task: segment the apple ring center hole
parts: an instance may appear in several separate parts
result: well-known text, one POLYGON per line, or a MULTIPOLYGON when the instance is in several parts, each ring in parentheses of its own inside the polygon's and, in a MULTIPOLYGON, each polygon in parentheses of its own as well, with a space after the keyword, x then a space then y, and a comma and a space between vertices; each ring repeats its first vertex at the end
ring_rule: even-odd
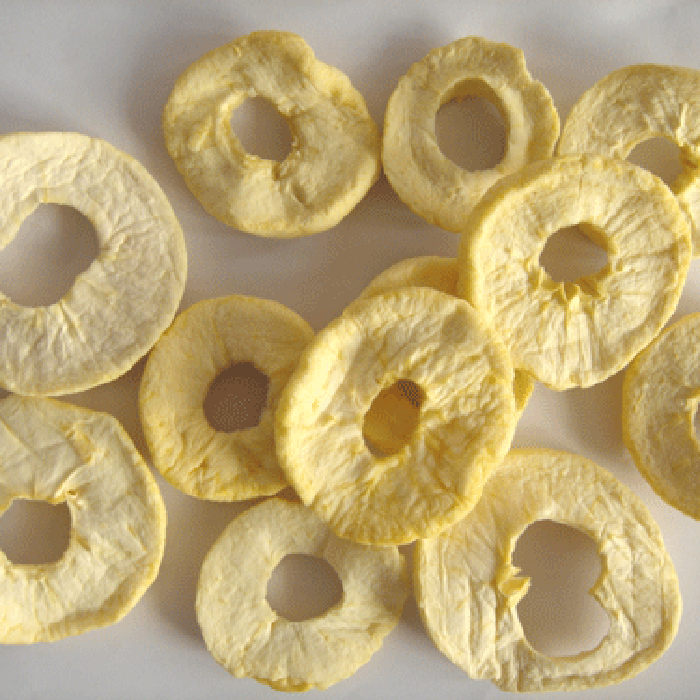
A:
POLYGON ((273 571, 267 585, 267 602, 278 615, 291 622, 297 622, 317 618, 342 601, 343 591, 342 583, 335 570, 325 559, 308 554, 294 553, 285 556, 273 571))
POLYGON ((508 134, 507 124, 500 107, 500 101, 493 90, 484 83, 477 81, 466 81, 457 85, 443 98, 443 102, 436 115, 435 128, 438 145, 444 156, 460 167, 471 172, 489 170, 502 161, 505 154, 508 134))
POLYGON ((257 426, 268 401, 269 378, 251 362, 239 362, 232 365, 218 374, 210 385, 203 404, 205 416, 211 427, 220 432, 232 432, 257 426))
MULTIPOLYGON (((577 282, 583 278, 599 274, 609 263, 607 251, 593 240, 596 236, 596 230, 591 224, 579 224, 560 228, 549 236, 539 257, 539 264, 555 284, 577 282), (584 234, 582 227, 587 227, 588 235, 584 234)), ((598 240, 602 241, 602 237, 598 233, 598 240)))
POLYGON ((372 454, 379 457, 394 454, 402 449, 410 440, 420 421, 421 409, 426 397, 425 391, 416 383, 408 379, 402 379, 378 393, 364 417, 362 433, 366 445, 372 454))
POLYGON ((26 307, 38 307, 49 306, 58 301, 70 290, 79 274, 87 270, 100 253, 99 243, 92 223, 83 215, 71 206, 46 203, 41 205, 25 219, 14 237, 0 253, 0 290, 16 304, 26 307))
POLYGON ((572 527, 548 520, 541 520, 530 525, 518 540, 513 555, 513 564, 521 569, 521 575, 531 578, 530 588, 517 606, 517 612, 527 640, 534 649, 550 657, 566 657, 594 649, 609 631, 609 619, 605 611, 589 592, 601 574, 601 562, 595 542, 587 535, 572 527))
POLYGON ((42 500, 16 499, 0 518, 0 547, 12 564, 37 566, 58 562, 69 546, 71 524, 70 512, 66 503, 52 504, 42 500))
POLYGON ((672 184, 683 170, 681 155, 681 150, 671 139, 664 137, 654 137, 641 142, 632 149, 627 158, 628 162, 643 168, 662 179, 668 185, 672 184))
POLYGON ((232 131, 238 138, 247 153, 265 159, 279 162, 284 160, 292 150, 292 137, 288 124, 269 101, 257 96, 246 100, 233 111, 230 121, 232 131))

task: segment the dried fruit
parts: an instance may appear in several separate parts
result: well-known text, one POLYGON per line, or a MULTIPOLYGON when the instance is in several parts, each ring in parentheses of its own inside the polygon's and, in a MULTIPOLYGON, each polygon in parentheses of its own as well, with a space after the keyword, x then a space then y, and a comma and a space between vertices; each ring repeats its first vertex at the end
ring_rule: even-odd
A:
POLYGON ((622 368, 656 336, 676 308, 688 271, 691 258, 690 228, 670 189, 656 176, 624 161, 588 155, 557 157, 526 166, 520 171, 504 178, 491 189, 473 213, 460 243, 460 293, 491 321, 512 353, 513 363, 553 389, 591 386, 604 380, 622 368), (540 264, 539 257, 549 237, 562 228, 583 222, 595 230, 597 242, 607 250, 608 262, 602 270, 572 282, 554 282, 540 264))
POLYGON ((675 508, 696 519, 700 519, 700 500, 697 487, 698 473, 700 466, 700 449, 694 423, 700 397, 700 358, 698 351, 700 336, 700 314, 695 313, 684 317, 664 330, 630 365, 625 375, 623 387, 623 438, 639 470, 658 495, 675 508))
POLYGON ((317 334, 304 353, 281 398, 277 412, 275 434, 281 467, 303 502, 324 519, 338 536, 370 544, 399 544, 440 532, 465 514, 477 500, 489 472, 507 452, 518 418, 513 391, 513 372, 509 355, 499 338, 466 301, 426 288, 407 288, 352 303, 342 315, 317 334), (400 451, 383 457, 372 454, 363 436, 363 420, 377 394, 403 380, 411 382, 425 395, 416 427, 400 451))
POLYGON ((380 138, 362 97, 342 72, 317 60, 309 46, 297 34, 280 31, 258 31, 215 49, 196 61, 178 78, 164 110, 163 127, 167 148, 190 190, 209 213, 228 225, 261 236, 289 237, 315 233, 332 227, 354 208, 377 178, 380 170, 380 138), (259 96, 271 103, 288 124, 292 135, 291 153, 280 163, 246 153, 230 126, 231 114, 245 99, 259 96))
POLYGON ((396 547, 371 547, 338 539, 314 513, 300 504, 272 498, 242 513, 225 530, 205 558, 197 590, 196 611, 206 645, 217 662, 237 677, 251 677, 278 690, 295 691, 325 688, 349 676, 367 662, 399 620, 409 588, 405 560, 396 547), (338 575, 343 586, 342 601, 318 617, 300 621, 289 621, 273 611, 266 599, 267 582, 278 564, 287 554, 301 553, 326 559, 338 575))
POLYGON ((432 50, 403 76, 389 99, 385 116, 382 161, 387 178, 401 199, 415 212, 431 223, 451 231, 462 232, 465 218, 488 189, 503 176, 530 162, 551 156, 559 133, 559 119, 548 91, 542 84, 533 80, 526 68, 523 52, 511 46, 472 36, 432 50), (470 172, 458 166, 442 153, 437 142, 435 120, 439 108, 449 101, 473 95, 483 97, 497 107, 506 125, 507 139, 505 154, 496 166, 488 170, 470 172))
POLYGON ((42 202, 70 205, 87 217, 95 227, 100 252, 87 270, 77 276, 72 288, 58 302, 46 307, 21 307, 0 294, 0 325, 4 331, 0 351, 0 385, 18 394, 47 396, 79 392, 110 381, 124 374, 149 350, 174 317, 184 289, 186 273, 186 252, 182 230, 161 188, 137 161, 101 140, 74 133, 16 133, 0 137, 0 166, 4 195, 0 204, 0 226, 3 246, 13 238, 25 218, 42 202))
POLYGON ((314 336, 311 327, 294 312, 275 301, 237 295, 201 301, 181 313, 151 351, 140 385, 139 404, 142 425, 155 466, 172 485, 190 495, 209 500, 232 501, 277 493, 288 484, 277 461, 273 434, 274 414, 279 396, 297 363, 300 353, 314 336), (226 368, 241 362, 250 362, 269 378, 268 398, 257 425, 232 432, 217 431, 206 419, 203 404, 211 383, 226 368))
POLYGON ((677 576, 657 526, 641 500, 611 474, 583 457, 556 450, 513 450, 488 481, 478 504, 462 521, 435 538, 418 542, 415 555, 416 598, 428 632, 440 650, 475 679, 489 679, 502 690, 527 692, 571 690, 605 686, 631 677, 651 664, 669 647, 677 631, 681 612, 681 601, 677 576), (517 540, 529 524, 544 518, 577 528, 595 540, 602 559, 602 573, 591 592, 610 617, 609 631, 595 648, 572 657, 549 657, 533 649, 526 639, 515 608, 528 589, 530 579, 519 577, 511 556, 517 540))
POLYGON ((165 546, 165 508, 154 478, 123 428, 112 416, 48 399, 10 396, 0 401, 0 515, 16 499, 36 499, 55 504, 66 502, 72 519, 68 548, 57 562, 37 566, 14 565, 0 551, 0 643, 17 644, 52 641, 116 623, 136 604, 157 575, 165 546))

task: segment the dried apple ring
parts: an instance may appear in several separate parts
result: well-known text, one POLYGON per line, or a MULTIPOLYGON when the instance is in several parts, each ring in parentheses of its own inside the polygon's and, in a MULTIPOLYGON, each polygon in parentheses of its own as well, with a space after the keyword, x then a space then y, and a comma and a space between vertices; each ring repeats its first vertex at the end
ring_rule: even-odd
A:
POLYGON ((426 288, 407 288, 355 302, 315 337, 304 353, 280 400, 276 416, 275 435, 281 466, 302 501, 328 522, 336 535, 368 544, 399 544, 437 533, 464 515, 478 498, 489 472, 507 452, 518 418, 513 392, 513 372, 509 354, 494 332, 466 301, 426 288), (395 454, 381 456, 373 455, 363 436, 363 420, 377 394, 400 381, 412 382, 424 396, 416 426, 406 444, 395 454))
POLYGON ((189 189, 209 213, 229 226, 262 236, 289 237, 315 233, 336 225, 361 200, 380 173, 380 138, 362 96, 338 69, 318 61, 310 47, 297 34, 280 31, 258 31, 213 50, 191 65, 178 79, 166 105, 163 120, 166 146, 189 189), (293 140, 290 154, 281 163, 246 153, 230 126, 231 113, 248 98, 259 96, 270 102, 287 123, 293 140))
POLYGON ((206 645, 215 660, 236 677, 250 677, 283 692, 325 688, 348 677, 369 660, 398 622, 408 592, 409 582, 404 558, 396 547, 369 547, 336 538, 324 522, 303 505, 274 497, 243 512, 224 531, 205 558, 197 588, 196 612, 206 645), (297 553, 324 558, 333 568, 343 584, 343 600, 318 617, 294 622, 278 615, 266 601, 266 586, 275 568, 286 555, 297 553))
POLYGON ((700 314, 696 313, 684 317, 664 330, 630 365, 625 375, 623 387, 623 438, 640 472, 658 495, 675 508, 696 519, 700 519, 700 503, 697 486, 700 469, 700 446, 694 424, 700 398, 700 314))
POLYGON ((431 223, 451 231, 461 232, 465 217, 489 188, 504 175, 518 169, 528 162, 551 156, 559 133, 559 118, 548 91, 542 84, 532 79, 526 68, 523 52, 507 44, 490 42, 480 37, 466 37, 431 51, 402 77, 389 100, 385 116, 382 156, 384 170, 390 183, 400 198, 416 213, 431 223), (497 107, 506 126, 507 142, 503 159, 492 169, 471 172, 459 167, 442 153, 437 142, 435 122, 437 111, 444 103, 471 95, 483 97, 497 107))
POLYGON ((583 94, 566 119, 558 148, 559 154, 592 153, 625 159, 638 144, 653 138, 666 138, 680 148, 681 173, 670 186, 691 221, 694 256, 700 253, 700 70, 652 64, 638 64, 614 71, 596 83, 583 94))
POLYGON ((512 451, 486 484, 482 498, 466 518, 436 538, 418 543, 414 557, 416 598, 428 632, 439 649, 473 678, 490 680, 502 690, 524 692, 573 690, 606 686, 630 678, 655 661, 668 648, 677 632, 682 606, 677 576, 658 527, 641 500, 609 472, 580 456, 552 450, 524 449, 512 451), (530 584, 511 563, 516 541, 530 524, 544 518, 576 528, 592 538, 599 548, 602 574, 590 592, 609 616, 609 631, 594 649, 573 656, 549 657, 532 648, 525 637, 516 608, 530 584))
POLYGON ((53 641, 113 624, 133 608, 157 575, 164 550, 166 513, 156 482, 128 435, 112 416, 48 399, 12 395, 0 401, 0 515, 17 499, 32 499, 67 504, 72 519, 68 548, 57 562, 40 565, 15 565, 0 551, 0 643, 23 644, 53 641))
POLYGON ((78 392, 112 380, 129 370, 152 346, 175 315, 185 286, 186 254, 182 230, 161 188, 138 162, 103 141, 74 133, 15 133, 0 137, 0 167, 4 192, 0 204, 0 248, 11 242, 25 219, 43 202, 73 206, 94 225, 100 252, 88 269, 77 276, 71 289, 57 302, 47 307, 22 307, 0 293, 0 326, 4 329, 0 355, 0 386, 20 394, 48 396, 78 392))
POLYGON ((139 408, 144 432, 155 466, 172 485, 190 495, 209 500, 232 501, 277 493, 288 485, 277 461, 273 432, 273 418, 279 396, 294 368, 302 351, 313 337, 313 330, 300 316, 277 302, 239 295, 201 301, 180 314, 154 347, 146 364, 139 391, 139 408), (220 373, 234 364, 249 362, 269 378, 267 402, 256 426, 228 432, 215 430, 205 416, 203 404, 211 384, 220 373))
POLYGON ((624 161, 588 155, 558 157, 530 165, 497 183, 477 207, 462 238, 460 258, 460 289, 465 298, 489 317, 511 351, 514 365, 526 370, 550 388, 560 390, 600 383, 623 367, 656 336, 676 308, 688 271, 691 258, 690 230, 686 218, 667 186, 656 176, 624 161), (548 238, 560 229, 583 222, 595 231, 596 239, 607 251, 608 261, 603 270, 571 282, 554 282, 538 261, 548 238))

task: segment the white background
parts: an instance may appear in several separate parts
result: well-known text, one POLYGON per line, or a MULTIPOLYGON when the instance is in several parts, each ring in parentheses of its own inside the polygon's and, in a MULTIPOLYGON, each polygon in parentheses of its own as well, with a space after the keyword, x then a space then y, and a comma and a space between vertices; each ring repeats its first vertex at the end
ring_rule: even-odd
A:
MULTIPOLYGON (((655 62, 700 68, 700 4, 689 2, 416 2, 344 1, 273 2, 230 0, 226 2, 15 2, 0 5, 0 131, 73 130, 101 138, 139 159, 163 187, 185 231, 189 257, 189 277, 181 308, 205 298, 239 293, 275 299, 297 311, 317 330, 337 315, 379 271, 403 258, 425 254, 456 255, 459 238, 429 225, 408 210, 382 178, 358 207, 333 230, 293 241, 263 240, 228 228, 206 214, 186 188, 165 151, 160 125, 161 111, 177 76, 203 53, 250 31, 263 28, 290 29, 305 38, 320 59, 342 69, 366 98, 371 114, 380 125, 388 98, 401 75, 432 48, 473 33, 523 48, 530 72, 548 87, 563 120, 580 93, 612 70, 632 63, 655 62)), ((241 505, 200 503, 160 481, 169 516, 166 551, 159 577, 131 614, 112 627, 51 644, 0 647, 0 699, 39 698, 269 698, 281 696, 253 681, 233 679, 212 660, 203 644, 193 610, 196 579, 204 554, 241 505)), ((661 527, 678 572, 685 603, 679 634, 666 656, 636 678, 608 689, 567 694, 571 698, 693 698, 700 686, 700 622, 697 524, 661 502, 639 476, 620 439, 621 375, 589 390, 555 393, 538 386, 516 433, 515 444, 558 448, 580 453, 608 468, 642 497, 661 527)), ((544 526, 526 536, 519 552, 537 587, 551 595, 549 601, 523 612, 531 639, 544 648, 568 654, 595 645, 605 627, 585 592, 595 579, 596 556, 592 546, 562 529, 544 526)), ((494 698, 502 696, 490 683, 473 681, 432 647, 410 597, 400 625, 374 657, 352 677, 323 692, 326 698, 494 698)), ((55 301, 96 254, 90 226, 79 215, 44 206, 25 222, 15 240, 0 252, 0 290, 28 305, 55 301)), ((137 416, 137 394, 142 362, 119 381, 67 399, 118 416, 144 455, 147 451, 137 416)), ((283 152, 286 128, 262 110, 241 112, 234 124, 250 150, 283 152)), ((20 529, 32 519, 14 505, 0 521, 0 546, 18 549, 42 546, 20 529)), ((445 150, 466 159, 460 129, 461 108, 448 108, 439 120, 445 150)), ((700 268, 694 263, 676 317, 699 309, 700 268)), ((664 151, 645 157, 666 176, 672 167, 664 151)), ((552 264, 566 267, 566 240, 555 247, 552 264)), ((596 259, 591 246, 574 240, 575 255, 596 259)), ((48 521, 60 529, 60 518, 48 521)))

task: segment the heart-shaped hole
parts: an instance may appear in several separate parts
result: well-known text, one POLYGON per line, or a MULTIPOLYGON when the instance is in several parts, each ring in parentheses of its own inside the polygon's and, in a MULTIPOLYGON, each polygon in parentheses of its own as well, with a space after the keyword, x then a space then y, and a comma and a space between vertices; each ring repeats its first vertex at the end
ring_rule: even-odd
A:
POLYGON ((600 576, 601 561, 594 541, 585 534, 569 526, 544 519, 530 525, 519 539, 513 554, 513 564, 521 569, 521 575, 530 577, 530 589, 518 604, 518 615, 527 640, 538 651, 550 657, 570 656, 594 649, 609 630, 609 620, 606 612, 589 593, 600 576))

